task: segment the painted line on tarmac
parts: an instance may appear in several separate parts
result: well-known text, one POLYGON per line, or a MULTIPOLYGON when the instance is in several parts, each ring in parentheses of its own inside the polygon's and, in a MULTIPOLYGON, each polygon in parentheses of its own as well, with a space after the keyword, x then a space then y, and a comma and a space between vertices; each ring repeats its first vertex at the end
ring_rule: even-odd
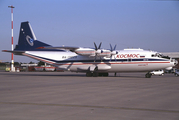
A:
POLYGON ((106 106, 100 106, 84 105, 79 105, 63 104, 56 104, 40 103, 31 103, 15 102, 0 102, 0 104, 6 104, 21 105, 32 105, 47 106, 54 106, 69 107, 79 107, 90 108, 94 108, 109 109, 113 109, 126 110, 130 110, 145 111, 159 112, 172 113, 179 113, 179 111, 175 110, 169 110, 153 109, 137 108, 120 107, 106 106))

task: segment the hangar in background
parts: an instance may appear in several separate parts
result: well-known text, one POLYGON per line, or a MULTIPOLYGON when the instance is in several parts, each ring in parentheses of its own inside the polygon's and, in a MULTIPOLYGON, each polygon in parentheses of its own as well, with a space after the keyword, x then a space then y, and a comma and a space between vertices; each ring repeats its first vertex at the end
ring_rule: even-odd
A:
MULTIPOLYGON (((163 54, 163 55, 171 57, 175 59, 179 62, 179 56, 179 52, 166 52, 161 54, 163 54)), ((174 67, 178 69, 179 69, 179 63, 174 67)))

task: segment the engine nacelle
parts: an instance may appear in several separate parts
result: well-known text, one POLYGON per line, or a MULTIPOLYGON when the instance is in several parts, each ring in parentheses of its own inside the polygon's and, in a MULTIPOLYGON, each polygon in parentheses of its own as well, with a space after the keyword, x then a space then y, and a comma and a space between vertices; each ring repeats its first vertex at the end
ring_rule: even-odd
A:
POLYGON ((111 52, 112 51, 103 49, 99 49, 96 51, 96 55, 101 57, 110 56, 111 54, 111 52))
POLYGON ((113 51, 112 50, 111 55, 115 55, 118 54, 118 51, 113 51))
MULTIPOLYGON (((111 55, 111 51, 110 50, 100 49, 97 50, 89 48, 78 48, 80 49, 76 49, 74 52, 77 54, 85 56, 94 56, 103 57, 110 56, 111 55)), ((115 53, 114 53, 112 54, 117 54, 115 53)))
POLYGON ((75 52, 77 54, 87 56, 95 56, 96 52, 94 49, 86 48, 78 48, 80 49, 76 49, 75 52))

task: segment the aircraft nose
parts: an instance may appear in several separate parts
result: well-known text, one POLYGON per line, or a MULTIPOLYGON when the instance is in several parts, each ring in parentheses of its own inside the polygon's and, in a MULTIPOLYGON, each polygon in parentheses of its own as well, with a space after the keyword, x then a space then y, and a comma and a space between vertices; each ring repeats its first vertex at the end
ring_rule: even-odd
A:
POLYGON ((175 59, 174 65, 177 65, 178 63, 177 59, 176 61, 175 59))

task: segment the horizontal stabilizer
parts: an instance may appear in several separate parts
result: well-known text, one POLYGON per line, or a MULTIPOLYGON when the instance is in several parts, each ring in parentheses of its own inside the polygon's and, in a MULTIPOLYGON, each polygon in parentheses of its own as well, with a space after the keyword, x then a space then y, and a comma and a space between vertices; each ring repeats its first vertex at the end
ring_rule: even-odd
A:
POLYGON ((22 53, 26 52, 24 51, 16 51, 6 50, 2 50, 2 52, 9 52, 14 54, 15 55, 22 55, 22 53))

